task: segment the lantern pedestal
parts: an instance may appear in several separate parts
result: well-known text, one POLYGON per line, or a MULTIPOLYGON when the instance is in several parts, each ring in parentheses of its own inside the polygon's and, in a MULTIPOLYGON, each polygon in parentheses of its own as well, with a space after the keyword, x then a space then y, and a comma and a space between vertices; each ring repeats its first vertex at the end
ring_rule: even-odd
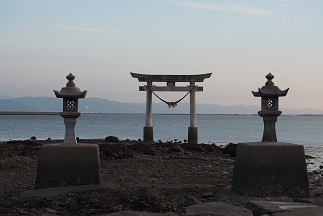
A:
POLYGON ((309 186, 304 151, 304 146, 295 144, 276 142, 277 143, 267 142, 256 142, 254 143, 239 143, 237 149, 235 164, 232 182, 232 189, 240 194, 247 196, 266 197, 276 197, 281 196, 298 197, 302 198, 309 197, 309 186))
POLYGON ((77 186, 86 185, 98 185, 101 183, 100 174, 100 168, 99 147, 95 144, 47 144, 41 146, 39 150, 39 154, 35 187, 35 189, 39 189, 57 187, 77 186))
POLYGON ((64 119, 64 122, 66 129, 64 141, 64 143, 68 143, 72 144, 73 143, 77 143, 76 137, 75 134, 75 127, 77 120, 77 119, 80 115, 80 113, 78 112, 72 113, 68 113, 65 112, 61 113, 61 115, 64 119))
POLYGON ((264 126, 264 130, 263 135, 262 142, 277 142, 277 138, 275 126, 277 119, 277 117, 283 112, 279 111, 273 111, 263 110, 265 111, 260 111, 258 112, 259 116, 263 117, 264 126))

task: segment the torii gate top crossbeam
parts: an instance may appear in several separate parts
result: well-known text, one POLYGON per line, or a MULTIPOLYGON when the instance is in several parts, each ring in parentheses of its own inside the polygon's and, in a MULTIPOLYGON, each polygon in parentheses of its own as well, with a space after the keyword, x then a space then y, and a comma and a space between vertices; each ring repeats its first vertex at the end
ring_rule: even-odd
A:
POLYGON ((209 78, 212 74, 212 73, 203 74, 191 75, 155 75, 141 74, 130 72, 133 78, 138 78, 138 81, 141 82, 193 82, 203 82, 205 78, 209 78))

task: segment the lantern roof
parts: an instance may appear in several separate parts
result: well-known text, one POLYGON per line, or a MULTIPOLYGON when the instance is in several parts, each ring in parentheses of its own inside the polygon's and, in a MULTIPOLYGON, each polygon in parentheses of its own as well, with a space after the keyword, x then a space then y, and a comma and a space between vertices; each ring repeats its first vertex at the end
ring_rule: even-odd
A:
POLYGON ((272 96, 278 97, 285 96, 287 95, 289 88, 288 88, 285 90, 280 90, 279 87, 275 86, 272 80, 275 77, 270 72, 266 77, 268 81, 264 84, 266 85, 261 88, 261 90, 259 87, 257 92, 252 91, 252 92, 255 97, 272 96))
POLYGON ((77 87, 76 86, 73 80, 75 79, 75 77, 74 75, 70 73, 70 74, 65 77, 69 80, 68 81, 65 88, 64 86, 60 91, 61 92, 54 90, 54 92, 57 98, 85 98, 87 91, 83 91, 83 92, 77 87))

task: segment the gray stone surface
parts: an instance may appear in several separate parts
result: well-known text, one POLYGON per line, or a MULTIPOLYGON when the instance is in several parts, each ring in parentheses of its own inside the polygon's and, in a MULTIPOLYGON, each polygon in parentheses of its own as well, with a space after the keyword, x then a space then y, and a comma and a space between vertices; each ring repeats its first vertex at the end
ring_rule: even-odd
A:
POLYGON ((258 216, 266 214, 271 214, 276 212, 280 212, 285 211, 279 207, 279 205, 271 203, 273 202, 263 201, 249 201, 246 205, 247 208, 252 211, 255 216, 258 216))
POLYGON ((288 211, 282 212, 278 212, 271 215, 273 216, 323 216, 323 208, 321 207, 315 207, 311 208, 301 208, 288 211))
POLYGON ((317 207, 317 206, 312 204, 306 203, 290 202, 270 202, 273 204, 278 206, 282 209, 286 210, 290 210, 302 208, 310 208, 317 207))
POLYGON ((232 184, 232 189, 237 192, 246 196, 267 197, 287 196, 292 197, 309 197, 309 185, 303 146, 289 143, 257 142, 253 143, 238 143, 237 152, 234 169, 232 184))
POLYGON ((99 149, 98 145, 92 144, 47 144, 40 147, 39 152, 37 171, 36 178, 35 189, 40 189, 56 187, 78 186, 83 185, 98 185, 101 183, 100 172, 100 166, 99 149))
POLYGON ((204 203, 203 204, 193 205, 190 206, 186 209, 185 216, 253 216, 253 213, 249 210, 245 208, 233 206, 219 201, 216 202, 204 203))
POLYGON ((249 201, 246 205, 247 208, 252 211, 255 216, 260 216, 266 214, 272 215, 278 213, 285 212, 283 213, 291 212, 295 212, 295 214, 300 210, 299 212, 302 212, 306 211, 302 209, 307 208, 318 208, 317 206, 310 204, 306 203, 288 202, 281 202, 261 201, 249 201))

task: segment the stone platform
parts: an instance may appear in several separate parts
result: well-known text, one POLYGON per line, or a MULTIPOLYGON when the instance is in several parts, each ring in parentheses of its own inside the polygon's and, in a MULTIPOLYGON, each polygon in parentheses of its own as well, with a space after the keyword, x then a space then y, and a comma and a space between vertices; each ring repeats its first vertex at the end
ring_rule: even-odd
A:
POLYGON ((303 146, 289 143, 273 142, 256 142, 252 143, 238 143, 232 183, 232 189, 240 194, 248 196, 264 197, 267 196, 275 197, 279 196, 300 197, 309 197, 309 184, 307 175, 307 171, 303 146))
POLYGON ((47 144, 40 147, 39 152, 35 189, 40 189, 58 187, 76 186, 85 185, 98 185, 101 183, 100 172, 100 168, 99 147, 95 144, 47 144))

